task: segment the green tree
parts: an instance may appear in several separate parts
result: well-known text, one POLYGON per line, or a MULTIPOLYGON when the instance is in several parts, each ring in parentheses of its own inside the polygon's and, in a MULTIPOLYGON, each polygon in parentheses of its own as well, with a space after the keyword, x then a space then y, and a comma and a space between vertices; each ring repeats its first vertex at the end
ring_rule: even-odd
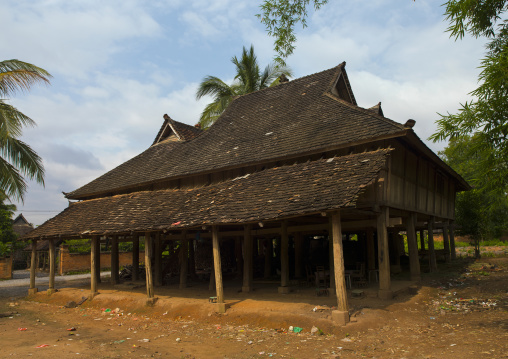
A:
POLYGON ((202 128, 208 128, 221 115, 235 97, 249 93, 279 84, 280 75, 291 76, 291 71, 286 67, 273 64, 267 65, 261 72, 257 59, 255 55, 253 45, 248 51, 244 46, 240 60, 236 56, 231 59, 236 69, 236 75, 233 82, 230 86, 216 76, 206 76, 200 84, 196 94, 197 99, 207 95, 213 96, 213 101, 205 107, 200 118, 200 124, 202 128))
POLYGON ((274 50, 277 52, 276 61, 284 66, 286 58, 291 55, 295 48, 294 44, 296 41, 295 30, 295 26, 300 23, 304 29, 307 25, 306 20, 308 16, 308 8, 312 3, 314 10, 318 10, 322 5, 326 4, 329 0, 264 0, 260 6, 262 13, 256 15, 265 26, 269 35, 275 38, 274 43, 274 50))
POLYGON ((0 257, 10 252, 13 244, 17 237, 13 230, 12 219, 16 206, 12 204, 7 204, 4 202, 8 199, 4 194, 0 193, 0 257))
POLYGON ((483 146, 483 133, 478 133, 472 136, 461 136, 450 140, 448 145, 443 151, 439 152, 440 157, 456 171, 460 174, 473 186, 472 190, 458 194, 456 202, 456 222, 459 227, 459 234, 470 236, 473 240, 476 257, 480 254, 479 247, 482 240, 498 238, 508 229, 508 197, 504 194, 500 195, 496 192, 491 190, 491 176, 497 176, 493 172, 497 164, 493 155, 496 150, 483 146))
POLYGON ((27 187, 24 177, 35 180, 40 184, 44 184, 44 172, 42 160, 30 146, 18 139, 21 135, 23 126, 34 126, 35 122, 30 118, 22 113, 15 107, 7 103, 7 98, 17 93, 29 90, 34 84, 43 83, 49 83, 50 74, 46 71, 31 64, 16 60, 0 61, 0 189, 7 197, 22 200, 27 187))

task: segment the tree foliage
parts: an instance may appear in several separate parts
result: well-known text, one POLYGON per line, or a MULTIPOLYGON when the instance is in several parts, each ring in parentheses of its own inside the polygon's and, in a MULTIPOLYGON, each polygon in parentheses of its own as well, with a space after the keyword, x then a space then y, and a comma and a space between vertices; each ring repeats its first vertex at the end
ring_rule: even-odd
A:
POLYGON ((475 244, 477 256, 479 254, 479 241, 498 238, 508 230, 508 196, 492 191, 490 179, 493 175, 493 169, 497 165, 493 154, 496 150, 483 146, 484 139, 480 132, 472 136, 461 136, 450 140, 448 146, 439 153, 440 157, 472 185, 473 189, 466 192, 458 193, 456 203, 456 221, 458 225, 460 234, 471 236, 475 244))
POLYGON ((291 76, 291 72, 287 67, 274 64, 269 64, 261 71, 252 45, 248 51, 244 46, 240 59, 235 56, 230 60, 235 65, 236 73, 233 84, 229 85, 217 77, 213 76, 206 76, 200 84, 196 94, 197 99, 207 95, 213 96, 213 101, 206 106, 200 118, 200 124, 202 128, 208 128, 222 114, 236 96, 243 95, 275 85, 279 84, 279 76, 284 75, 291 76))
POLYGON ((429 138, 435 142, 448 139, 452 140, 475 133, 474 152, 486 157, 481 161, 490 163, 489 171, 483 171, 483 186, 497 192, 501 196, 506 195, 508 188, 508 32, 508 21, 501 18, 508 8, 506 0, 475 1, 471 0, 451 0, 446 3, 446 16, 451 25, 448 30, 453 38, 460 39, 467 33, 475 37, 487 37, 489 41, 486 46, 487 50, 485 58, 481 62, 478 88, 469 93, 476 98, 462 104, 457 114, 442 115, 437 122, 438 131, 429 138))
POLYGON ((6 204, 5 201, 7 200, 6 196, 0 193, 0 257, 10 252, 13 243, 17 237, 13 230, 12 217, 16 209, 15 205, 11 204, 6 204))
POLYGON ((261 6, 262 13, 256 15, 266 27, 269 35, 275 38, 274 43, 274 49, 277 54, 275 61, 285 66, 285 59, 292 54, 295 48, 294 44, 296 41, 295 30, 295 26, 300 23, 303 28, 307 26, 306 20, 308 16, 308 7, 312 4, 315 10, 318 10, 322 5, 326 4, 329 0, 264 0, 261 6))
POLYGON ((22 133, 23 127, 36 125, 34 121, 6 102, 6 98, 18 93, 29 90, 33 85, 41 83, 49 83, 50 74, 37 66, 17 60, 0 61, 0 190, 10 198, 23 200, 23 196, 26 190, 26 183, 24 177, 35 180, 39 183, 44 184, 44 171, 41 159, 31 147, 19 139, 22 133))

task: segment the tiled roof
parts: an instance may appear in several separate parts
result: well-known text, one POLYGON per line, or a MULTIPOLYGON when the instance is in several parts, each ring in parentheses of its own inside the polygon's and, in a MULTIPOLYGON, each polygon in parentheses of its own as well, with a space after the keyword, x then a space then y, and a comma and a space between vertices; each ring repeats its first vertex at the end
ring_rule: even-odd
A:
POLYGON ((163 141, 151 147, 139 155, 93 181, 66 195, 69 199, 77 199, 100 195, 135 186, 200 173, 208 173, 225 168, 231 168, 306 153, 319 151, 381 136, 403 134, 405 129, 402 125, 378 115, 373 111, 364 109, 340 99, 330 91, 340 73, 345 74, 344 63, 331 69, 236 98, 215 124, 191 141, 177 142, 163 141))
POLYGON ((353 206, 363 188, 375 180, 379 172, 385 165, 389 150, 384 149, 375 151, 272 168, 220 183, 200 188, 172 190, 144 191, 89 200, 75 203, 25 236, 24 239, 58 236, 68 236, 114 233, 126 233, 134 231, 173 229, 213 224, 230 224, 274 220, 353 206))

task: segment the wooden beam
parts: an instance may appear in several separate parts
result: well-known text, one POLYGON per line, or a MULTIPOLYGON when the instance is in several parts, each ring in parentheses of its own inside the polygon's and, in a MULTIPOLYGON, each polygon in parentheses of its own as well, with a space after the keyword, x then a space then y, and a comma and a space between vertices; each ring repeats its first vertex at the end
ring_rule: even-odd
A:
POLYGON ((244 225, 243 246, 244 258, 243 281, 242 292, 248 292, 252 291, 253 267, 253 242, 251 232, 251 225, 244 225))
POLYGON ((218 312, 225 312, 224 298, 223 287, 222 272, 221 263, 220 248, 218 230, 217 226, 213 224, 212 229, 213 255, 214 259, 214 270, 215 276, 216 292, 218 307, 218 312))
POLYGON ((134 281, 138 281, 139 279, 139 235, 135 234, 132 241, 133 245, 132 260, 132 268, 133 266, 132 273, 132 280, 134 281))
POLYGON ((28 293, 30 295, 36 294, 38 290, 35 285, 36 272, 37 264, 37 239, 33 239, 32 242, 31 262, 30 271, 30 285, 28 293))
POLYGON ((456 258, 455 238, 454 227, 454 221, 450 222, 449 232, 450 236, 450 244, 451 260, 455 260, 456 258))
MULTIPOLYGON (((100 246, 98 236, 93 235, 91 241, 91 290, 89 298, 92 299, 97 295, 97 284, 98 286, 97 279, 97 264, 96 266, 97 260, 97 247, 100 246)), ((100 272, 99 270, 99 274, 100 276, 100 272)))
POLYGON ((335 278, 335 290, 337 301, 337 310, 332 312, 332 319, 340 325, 344 325, 350 320, 349 316, 345 276, 344 258, 343 253, 342 234, 340 212, 338 211, 332 213, 330 218, 332 229, 332 234, 331 238, 333 251, 333 263, 334 270, 333 274, 335 278))
MULTIPOLYGON (((180 263, 180 280, 179 289, 183 289, 187 287, 188 265, 188 239, 183 239, 181 242, 181 246, 179 255, 180 263)), ((186 238, 186 231, 182 231, 185 233, 182 233, 183 237, 186 238)))
POLYGON ((430 272, 436 272, 437 270, 437 265, 435 252, 434 247, 434 237, 433 232, 435 219, 436 218, 432 217, 431 218, 428 222, 428 248, 429 262, 430 272))
POLYGON ((119 253, 118 238, 115 234, 111 240, 111 283, 114 284, 118 284, 119 282, 119 253))
POLYGON ((48 294, 52 294, 55 290, 55 265, 56 267, 55 252, 56 252, 54 239, 51 239, 47 242, 49 242, 49 283, 48 294))
POLYGON ((156 232, 155 235, 153 248, 154 252, 154 285, 157 286, 162 286, 162 250, 161 245, 160 232, 156 232))
POLYGON ((420 266, 418 252, 418 246, 417 242, 415 225, 416 219, 416 213, 410 213, 410 216, 406 220, 406 228, 408 247, 410 266, 410 273, 412 281, 421 281, 420 266))
POLYGON ((152 274, 152 264, 151 255, 153 246, 150 232, 145 232, 145 266, 146 278, 147 298, 148 296, 147 304, 153 303, 154 295, 154 286, 152 274))
POLYGON ((283 294, 287 294, 290 290, 289 285, 289 259, 288 255, 289 247, 289 238, 287 228, 287 221, 282 221, 281 226, 281 254, 280 252, 281 260, 281 285, 279 288, 279 293, 283 294))
POLYGON ((388 237, 387 226, 389 214, 389 209, 386 207, 381 207, 381 212, 378 214, 377 221, 378 255, 379 267, 379 291, 378 296, 382 299, 390 299, 393 297, 393 293, 391 289, 390 268, 388 237))

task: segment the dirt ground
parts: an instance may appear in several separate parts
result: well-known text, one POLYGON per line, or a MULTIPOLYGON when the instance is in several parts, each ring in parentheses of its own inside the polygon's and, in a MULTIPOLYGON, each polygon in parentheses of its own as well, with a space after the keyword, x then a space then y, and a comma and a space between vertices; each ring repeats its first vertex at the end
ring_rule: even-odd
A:
POLYGON ((216 314, 205 284, 195 285, 182 291, 175 288, 156 289, 158 300, 153 307, 146 307, 144 289, 100 284, 100 295, 73 308, 67 308, 71 301, 78 302, 89 294, 89 287, 65 288, 50 296, 43 292, 28 298, 0 298, 0 357, 73 358, 129 358, 150 357, 173 358, 459 358, 508 358, 508 258, 488 258, 478 261, 462 258, 449 265, 441 264, 438 274, 424 274, 417 294, 399 293, 392 301, 380 301, 366 287, 364 297, 349 299, 353 321, 345 327, 334 326, 330 319, 334 297, 317 297, 311 288, 297 289, 289 295, 276 295, 276 285, 258 284, 253 294, 238 293, 238 286, 226 284, 225 293, 229 307, 225 315, 216 314), (289 330, 290 326, 303 329, 299 334, 289 330))

